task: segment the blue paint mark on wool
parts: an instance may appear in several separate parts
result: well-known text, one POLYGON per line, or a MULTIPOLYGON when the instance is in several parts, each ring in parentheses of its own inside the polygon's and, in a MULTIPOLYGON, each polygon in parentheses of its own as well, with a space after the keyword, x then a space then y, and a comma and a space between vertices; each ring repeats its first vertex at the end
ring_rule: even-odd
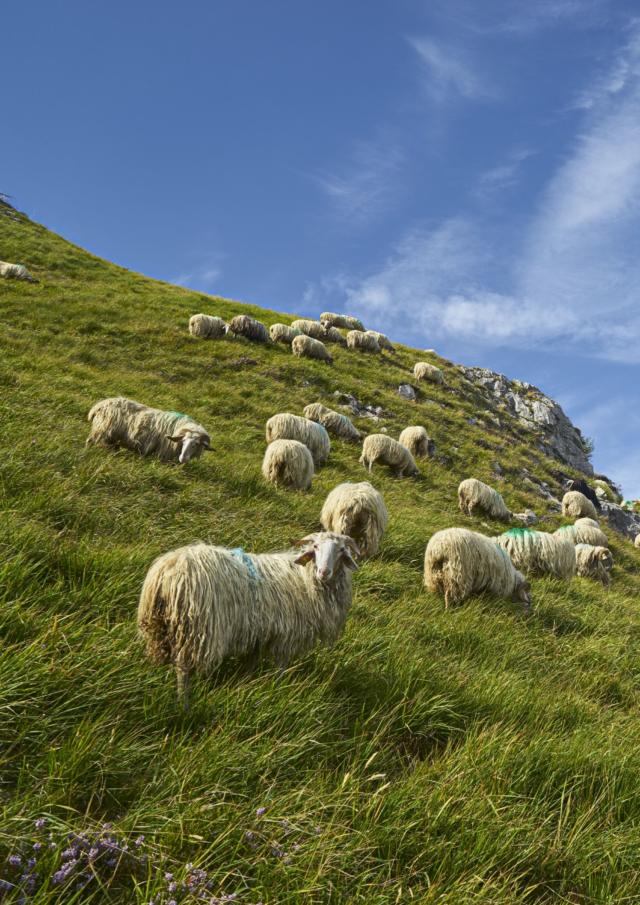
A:
POLYGON ((255 565, 251 556, 244 551, 244 549, 239 547, 230 550, 231 554, 241 562, 243 563, 252 579, 257 581, 260 580, 260 576, 257 571, 255 565))
POLYGON ((171 411, 167 414, 180 418, 188 419, 190 416, 184 414, 176 411, 171 411))

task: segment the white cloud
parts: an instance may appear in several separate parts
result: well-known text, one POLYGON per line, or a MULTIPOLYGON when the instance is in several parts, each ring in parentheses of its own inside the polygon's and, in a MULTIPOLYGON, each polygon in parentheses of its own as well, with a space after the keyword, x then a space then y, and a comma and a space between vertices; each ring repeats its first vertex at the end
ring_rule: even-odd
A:
POLYGON ((222 269, 209 263, 206 263, 187 271, 182 272, 168 279, 170 283, 197 290, 208 290, 213 288, 217 285, 222 274, 222 269))
POLYGON ((436 101, 442 103, 457 95, 467 99, 487 99, 495 97, 496 90, 485 76, 481 74, 477 65, 465 54, 451 46, 437 42, 430 37, 416 37, 408 40, 418 55, 427 75, 426 86, 431 97, 436 101))
POLYGON ((591 26, 607 4, 607 0, 538 0, 531 2, 520 0, 513 0, 502 7, 500 20, 491 25, 477 30, 484 32, 511 35, 517 37, 528 37, 546 29, 558 27, 566 23, 583 27, 591 26))
POLYGON ((515 186, 520 182, 522 165, 535 152, 525 149, 517 149, 510 153, 504 162, 483 172, 479 178, 473 195, 480 200, 485 200, 498 193, 503 192, 515 186))
POLYGON ((343 175, 327 173, 316 175, 315 180, 333 204, 341 217, 350 221, 367 222, 388 210, 396 202, 399 176, 404 160, 404 155, 398 146, 386 141, 358 142, 352 153, 350 162, 343 175))
POLYGON ((619 94, 635 80, 640 76, 640 19, 632 19, 628 24, 627 29, 629 36, 628 41, 606 72, 579 95, 574 105, 575 108, 589 110, 619 94))

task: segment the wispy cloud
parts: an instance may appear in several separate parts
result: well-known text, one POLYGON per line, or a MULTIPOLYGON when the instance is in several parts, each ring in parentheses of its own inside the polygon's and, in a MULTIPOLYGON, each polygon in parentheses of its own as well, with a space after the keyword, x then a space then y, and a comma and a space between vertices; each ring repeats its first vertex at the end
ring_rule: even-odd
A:
POLYGON ((606 8, 608 0, 536 0, 536 2, 522 2, 522 0, 508 0, 499 8, 500 16, 491 23, 480 26, 478 30, 484 33, 502 34, 526 38, 544 30, 565 25, 590 27, 606 8))
POLYGON ((468 53, 429 37, 410 37, 409 42, 417 54, 426 74, 426 89, 434 101, 443 103, 457 96, 468 100, 477 99, 489 99, 496 96, 497 91, 486 75, 482 74, 477 63, 473 63, 468 53))
POLYGON ((526 149, 516 149, 510 153, 502 163, 483 172, 478 179, 474 192, 475 197, 481 200, 486 200, 491 196, 514 187, 519 183, 523 163, 536 152, 526 149))
POLYGON ((169 278, 168 281, 174 284, 193 289, 204 291, 214 289, 218 284, 223 271, 215 262, 218 258, 216 257, 175 275, 169 278))
POLYGON ((615 96, 620 94, 640 77, 640 19, 634 18, 628 23, 627 30, 629 36, 626 44, 618 54, 608 69, 587 88, 579 94, 573 106, 577 109, 591 110, 601 104, 606 103, 615 96))
POLYGON ((351 221, 365 223, 388 211, 398 197, 399 178, 404 160, 404 155, 399 145, 386 141, 358 142, 354 147, 350 160, 343 173, 326 173, 318 174, 313 178, 333 204, 341 218, 351 221))

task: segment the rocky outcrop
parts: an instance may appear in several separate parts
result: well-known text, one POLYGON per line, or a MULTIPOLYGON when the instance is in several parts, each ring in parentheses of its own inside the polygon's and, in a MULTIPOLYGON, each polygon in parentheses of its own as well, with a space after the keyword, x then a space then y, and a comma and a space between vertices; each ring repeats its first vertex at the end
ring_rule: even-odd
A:
POLYGON ((601 511, 606 517, 610 526, 619 533, 627 537, 633 541, 640 532, 640 514, 624 509, 620 506, 611 502, 605 501, 601 501, 601 511))
POLYGON ((541 442, 540 446, 543 451, 589 476, 593 475, 593 468, 588 458, 583 437, 579 429, 573 425, 560 406, 536 387, 528 383, 509 379, 505 376, 485 368, 460 366, 460 370, 469 381, 486 392, 495 405, 501 405, 524 425, 540 435, 541 442))

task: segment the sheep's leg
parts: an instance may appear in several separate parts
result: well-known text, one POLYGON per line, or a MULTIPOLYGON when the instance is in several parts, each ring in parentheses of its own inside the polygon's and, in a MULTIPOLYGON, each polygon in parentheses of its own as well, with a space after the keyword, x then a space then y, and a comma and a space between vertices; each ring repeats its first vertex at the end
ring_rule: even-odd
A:
POLYGON ((189 670, 176 667, 178 700, 182 702, 184 711, 187 712, 189 708, 189 697, 191 680, 191 676, 189 670))

